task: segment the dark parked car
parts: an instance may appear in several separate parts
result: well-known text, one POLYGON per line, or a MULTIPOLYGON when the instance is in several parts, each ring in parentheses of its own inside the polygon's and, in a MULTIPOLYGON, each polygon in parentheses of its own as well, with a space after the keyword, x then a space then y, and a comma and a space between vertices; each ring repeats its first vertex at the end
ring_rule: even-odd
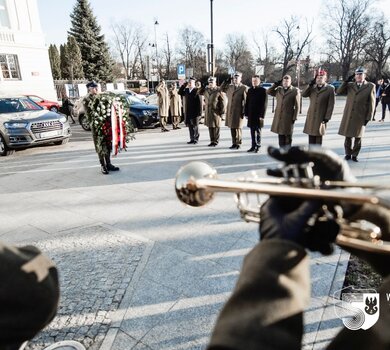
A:
MULTIPOLYGON (((159 126, 160 122, 159 123, 158 107, 153 105, 148 104, 136 97, 132 95, 121 92, 121 94, 125 95, 130 107, 129 114, 131 118, 133 125, 136 129, 149 128, 153 128, 159 126)), ((83 104, 81 99, 75 103, 74 113, 76 117, 78 117, 80 124, 84 130, 90 131, 90 126, 86 117, 83 104)))
POLYGON ((70 127, 65 115, 46 110, 25 96, 0 96, 0 156, 6 156, 13 153, 15 149, 21 149, 43 144, 53 143, 58 145, 67 143, 71 135, 70 127))

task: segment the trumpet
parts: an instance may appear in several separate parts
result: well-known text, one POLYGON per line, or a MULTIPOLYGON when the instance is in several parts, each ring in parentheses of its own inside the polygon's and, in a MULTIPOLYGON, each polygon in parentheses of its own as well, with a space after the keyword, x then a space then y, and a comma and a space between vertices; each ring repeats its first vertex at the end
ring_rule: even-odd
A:
MULTIPOLYGON (((193 161, 180 168, 175 178, 175 188, 178 199, 188 205, 195 207, 203 206, 212 200, 216 192, 234 193, 237 206, 240 212, 241 218, 248 222, 260 223, 260 208, 263 200, 262 195, 302 198, 322 201, 326 203, 338 204, 343 203, 358 204, 362 205, 366 203, 374 204, 390 210, 390 203, 376 195, 375 191, 381 189, 389 190, 390 188, 384 186, 380 187, 370 184, 359 184, 351 182, 337 181, 321 181, 318 176, 313 175, 312 164, 296 165, 289 165, 283 169, 283 174, 293 174, 288 178, 260 178, 254 173, 249 177, 243 178, 233 181, 221 180, 217 179, 217 171, 207 163, 199 161, 193 161), (369 190, 374 193, 363 193, 369 190)), ((336 219, 340 226, 340 231, 336 238, 335 243, 342 247, 358 249, 371 252, 390 254, 390 242, 382 240, 381 229, 373 223, 363 220, 356 222, 350 222, 339 215, 336 219)), ((321 219, 325 220, 329 213, 324 205, 325 216, 321 219)))

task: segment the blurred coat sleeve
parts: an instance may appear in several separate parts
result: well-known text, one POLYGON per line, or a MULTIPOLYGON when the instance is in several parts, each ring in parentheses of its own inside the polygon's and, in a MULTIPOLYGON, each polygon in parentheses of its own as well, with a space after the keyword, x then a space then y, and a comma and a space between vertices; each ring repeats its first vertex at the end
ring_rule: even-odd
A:
POLYGON ((239 278, 233 293, 225 305, 218 318, 207 350, 227 349, 236 350, 265 350, 269 349, 286 350, 300 349, 303 331, 303 311, 310 301, 309 259, 304 249, 291 241, 274 239, 261 242, 246 256, 239 278))

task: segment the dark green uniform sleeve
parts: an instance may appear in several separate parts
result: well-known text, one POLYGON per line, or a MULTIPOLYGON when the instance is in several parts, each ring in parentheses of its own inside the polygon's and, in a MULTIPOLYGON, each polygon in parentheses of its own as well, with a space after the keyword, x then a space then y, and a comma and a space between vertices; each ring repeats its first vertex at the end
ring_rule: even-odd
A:
POLYGON ((234 350, 263 350, 267 349, 286 350, 300 349, 303 331, 303 311, 310 302, 309 258, 303 248, 290 241, 275 239, 261 242, 246 256, 237 284, 231 296, 220 313, 207 350, 227 349, 234 350))

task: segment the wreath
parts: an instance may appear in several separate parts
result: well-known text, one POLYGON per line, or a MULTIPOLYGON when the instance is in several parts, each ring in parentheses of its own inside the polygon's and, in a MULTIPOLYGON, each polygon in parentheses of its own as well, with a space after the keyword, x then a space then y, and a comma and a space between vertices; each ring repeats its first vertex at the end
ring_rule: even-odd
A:
POLYGON ((94 131, 97 149, 101 150, 105 153, 109 153, 111 147, 111 152, 115 155, 122 150, 126 150, 126 143, 130 140, 134 139, 134 128, 129 115, 129 105, 125 96, 109 92, 104 92, 89 98, 87 105, 87 113, 92 130, 94 131))

